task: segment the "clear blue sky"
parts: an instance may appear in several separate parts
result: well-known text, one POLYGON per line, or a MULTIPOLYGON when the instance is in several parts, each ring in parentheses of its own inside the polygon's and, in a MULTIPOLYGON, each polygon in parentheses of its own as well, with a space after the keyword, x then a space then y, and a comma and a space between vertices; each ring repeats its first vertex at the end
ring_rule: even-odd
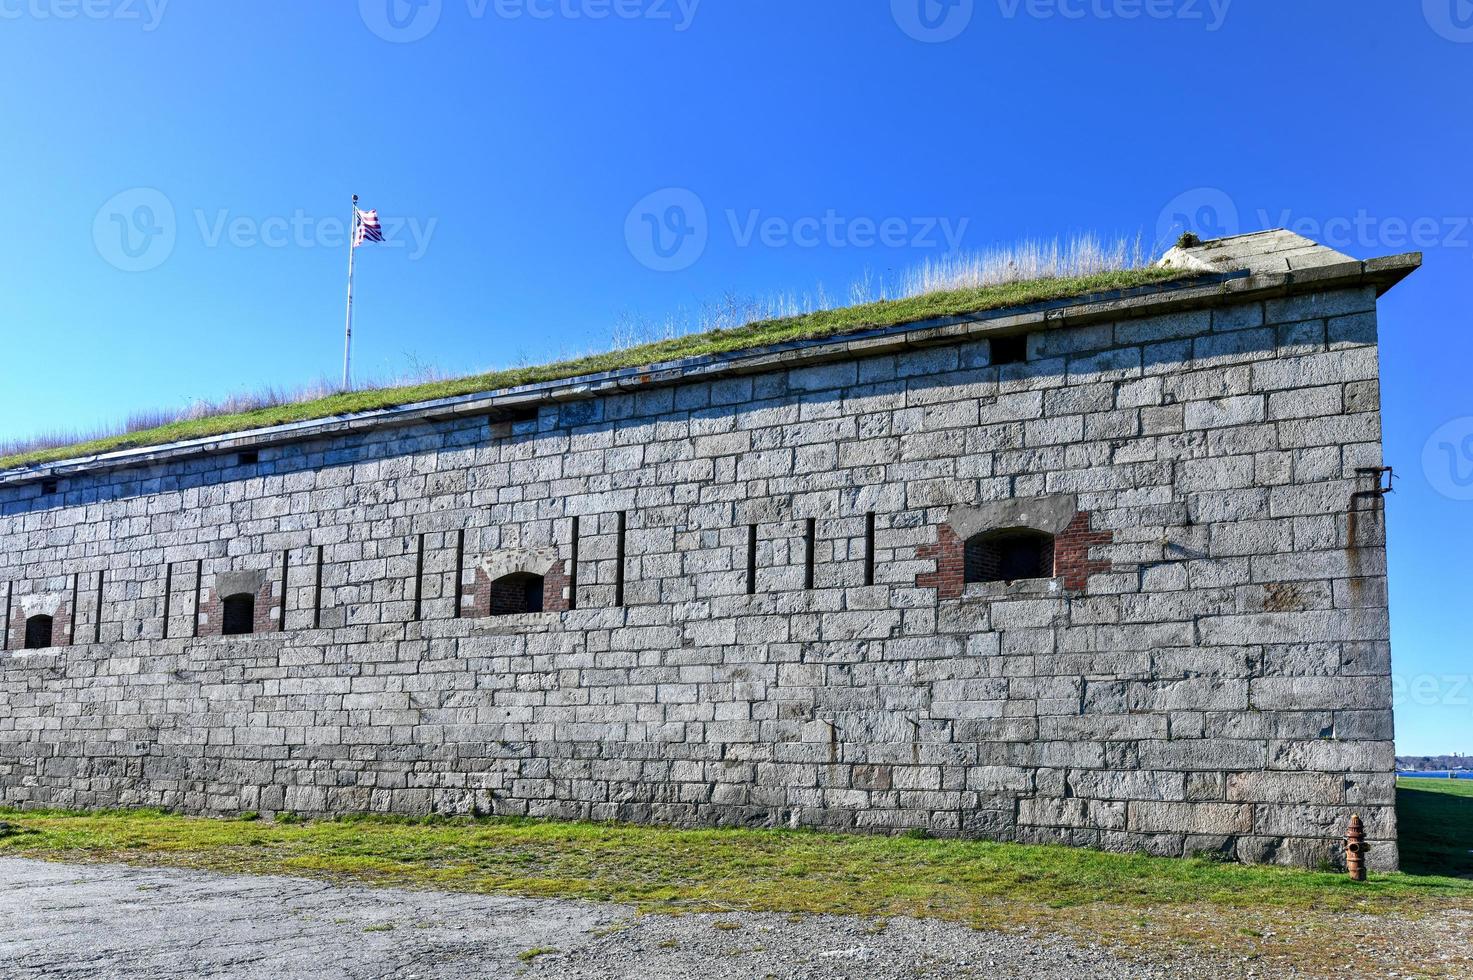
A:
POLYGON ((339 241, 351 191, 392 219, 403 247, 360 251, 356 350, 364 373, 387 377, 426 363, 456 373, 608 345, 621 313, 657 317, 724 296, 826 289, 838 297, 867 268, 880 275, 945 251, 948 226, 966 248, 1080 231, 1158 235, 1164 213, 1200 216, 1206 233, 1291 224, 1360 257, 1424 248, 1427 267, 1384 300, 1382 327, 1387 456, 1401 476, 1391 507, 1393 621, 1402 752, 1473 751, 1473 669, 1467 620, 1473 583, 1473 451, 1469 286, 1472 281, 1473 7, 1465 0, 754 0, 248 0, 0 0, 1 157, 6 234, 0 237, 0 438, 115 420, 127 412, 260 386, 305 384, 338 372, 346 254, 339 241), (707 210, 706 229, 666 256, 641 243, 639 214, 692 198, 707 210), (892 244, 873 243, 864 221, 899 219, 892 244), (746 233, 768 217, 802 241, 746 233))

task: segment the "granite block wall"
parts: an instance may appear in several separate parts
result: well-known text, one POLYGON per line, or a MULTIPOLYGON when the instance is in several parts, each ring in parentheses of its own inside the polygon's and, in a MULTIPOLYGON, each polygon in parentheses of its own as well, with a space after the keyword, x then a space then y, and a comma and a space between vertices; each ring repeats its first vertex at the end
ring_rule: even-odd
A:
POLYGON ((50 495, 37 484, 0 488, 0 588, 7 599, 0 666, 0 802, 14 806, 165 806, 192 812, 442 812, 936 833, 1309 865, 1335 859, 1350 814, 1365 818, 1375 867, 1396 866, 1391 695, 1374 290, 1366 287, 1038 331, 1028 336, 1029 361, 994 367, 987 339, 550 405, 524 421, 458 420, 260 449, 256 463, 230 455, 64 478, 50 495), (1057 534, 1055 576, 1009 583, 965 581, 965 540, 1007 526, 1057 534), (509 574, 544 575, 544 612, 489 615, 516 603, 494 584, 509 574), (219 637, 222 600, 240 591, 256 596, 254 635, 219 637), (23 650, 27 617, 59 612, 55 647, 23 650))

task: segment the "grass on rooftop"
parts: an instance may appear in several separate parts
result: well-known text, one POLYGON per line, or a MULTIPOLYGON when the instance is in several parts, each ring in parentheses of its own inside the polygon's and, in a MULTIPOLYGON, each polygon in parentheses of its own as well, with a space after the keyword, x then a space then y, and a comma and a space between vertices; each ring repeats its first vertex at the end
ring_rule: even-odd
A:
POLYGON ((1180 270, 1137 268, 1074 277, 1052 278, 948 291, 751 323, 737 328, 700 333, 544 365, 524 367, 413 385, 351 392, 240 413, 186 419, 155 427, 63 446, 35 449, 0 457, 0 469, 47 463, 129 448, 153 446, 294 422, 392 407, 460 395, 479 393, 694 356, 728 352, 788 341, 826 336, 1159 283, 1184 277, 1180 270))

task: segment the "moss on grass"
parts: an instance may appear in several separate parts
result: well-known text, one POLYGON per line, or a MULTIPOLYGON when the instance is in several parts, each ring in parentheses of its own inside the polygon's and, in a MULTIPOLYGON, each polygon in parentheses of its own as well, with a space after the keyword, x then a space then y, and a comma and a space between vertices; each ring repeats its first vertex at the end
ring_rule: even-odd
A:
POLYGON ((735 329, 711 331, 540 366, 524 367, 408 386, 359 391, 241 413, 189 419, 131 433, 0 457, 0 469, 47 463, 136 447, 153 446, 305 420, 312 420, 468 394, 480 393, 701 355, 723 353, 789 341, 826 336, 1161 283, 1185 276, 1178 270, 1145 268, 951 291, 752 323, 735 329))

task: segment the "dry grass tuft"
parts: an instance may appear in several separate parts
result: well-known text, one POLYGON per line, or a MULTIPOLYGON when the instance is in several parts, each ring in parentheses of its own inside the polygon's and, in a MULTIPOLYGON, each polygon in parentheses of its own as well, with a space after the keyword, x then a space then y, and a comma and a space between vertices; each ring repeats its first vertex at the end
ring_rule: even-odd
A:
POLYGON ((1121 238, 1106 242, 1093 235, 1081 235, 1067 241, 1027 241, 1013 246, 974 252, 959 253, 924 262, 906 274, 903 286, 903 296, 917 296, 935 292, 978 288, 1040 279, 1090 276, 1105 272, 1141 268, 1149 264, 1150 258, 1139 237, 1132 239, 1121 238))
POLYGON ((528 358, 513 367, 459 376, 413 363, 409 375, 361 385, 349 392, 326 380, 295 388, 268 385, 215 400, 201 400, 180 408, 136 412, 118 424, 87 431, 55 431, 0 442, 0 469, 28 465, 143 445, 154 445, 347 412, 370 410, 702 354, 743 349, 786 340, 806 338, 1152 283, 1182 277, 1182 273, 1152 268, 1138 238, 1104 241, 1086 234, 1064 242, 1026 242, 1012 247, 953 255, 926 262, 889 280, 867 273, 848 288, 845 303, 837 303, 821 285, 811 292, 746 298, 731 293, 691 309, 679 309, 658 320, 627 314, 617 322, 609 350, 565 357, 553 364, 531 365, 528 358))

